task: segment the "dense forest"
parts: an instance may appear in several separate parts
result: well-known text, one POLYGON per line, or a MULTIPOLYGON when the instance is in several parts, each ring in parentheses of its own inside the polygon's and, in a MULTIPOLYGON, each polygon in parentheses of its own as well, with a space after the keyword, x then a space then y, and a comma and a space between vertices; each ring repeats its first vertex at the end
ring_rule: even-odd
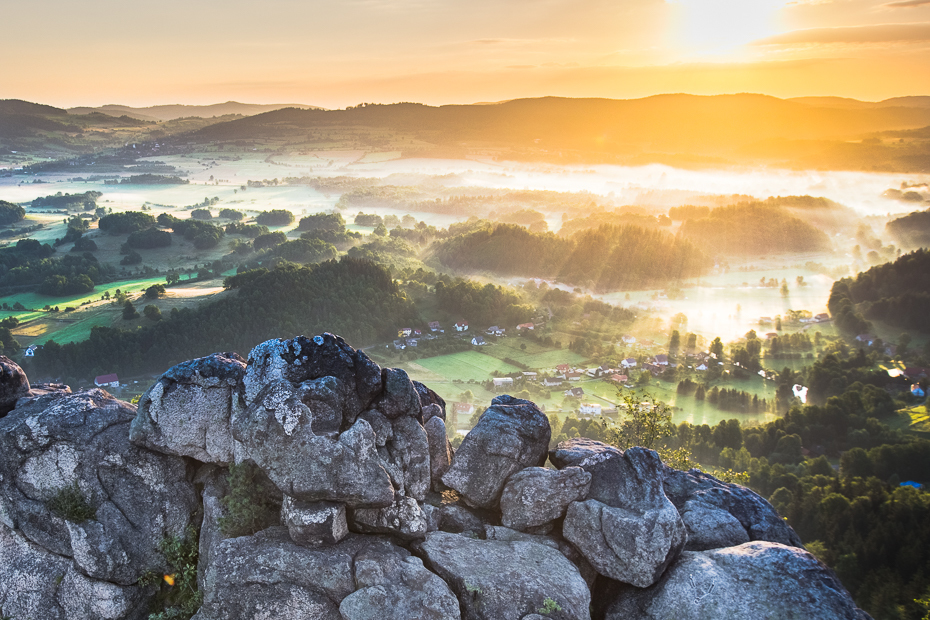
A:
POLYGON ((99 263, 93 255, 87 252, 82 253, 68 254, 60 258, 54 258, 54 249, 50 246, 31 239, 17 241, 15 246, 0 249, 0 291, 19 290, 37 290, 40 294, 53 295, 72 294, 88 292, 97 284, 115 279, 116 271, 112 266, 99 263))
POLYGON ((709 252, 736 255, 757 255, 825 251, 831 248, 830 240, 825 233, 804 221, 787 213, 783 209, 759 203, 752 203, 714 209, 705 217, 687 220, 681 225, 680 233, 709 252))
POLYGON ((899 327, 930 333, 930 250, 922 249, 901 256, 893 262, 873 267, 853 278, 845 278, 834 283, 828 304, 830 311, 840 328, 850 333, 865 333, 869 328, 868 320, 878 320, 899 327))
POLYGON ((582 231, 568 240, 550 233, 533 233, 514 224, 483 225, 479 228, 434 244, 432 251, 444 266, 466 270, 486 270, 501 274, 534 277, 554 277, 568 283, 587 286, 600 290, 613 290, 621 288, 640 288, 652 285, 662 286, 705 273, 709 266, 709 259, 691 243, 663 232, 631 226, 618 227, 603 225, 596 229, 582 231))
POLYGON ((399 325, 416 323, 416 309, 400 292, 387 270, 370 262, 344 258, 309 267, 288 264, 272 270, 254 270, 227 278, 224 286, 234 292, 221 299, 194 309, 172 310, 169 315, 151 326, 127 329, 94 327, 88 340, 60 345, 51 340, 31 362, 35 376, 60 377, 79 368, 85 377, 114 372, 125 374, 159 371, 185 360, 221 350, 233 350, 245 355, 257 344, 269 338, 332 331, 358 343, 369 343, 391 339, 399 325))
POLYGON ((103 194, 98 191, 88 191, 80 194, 63 194, 59 191, 56 195, 51 195, 34 199, 30 205, 34 208, 44 208, 42 207, 61 209, 74 210, 93 211, 97 205, 97 201, 103 194))

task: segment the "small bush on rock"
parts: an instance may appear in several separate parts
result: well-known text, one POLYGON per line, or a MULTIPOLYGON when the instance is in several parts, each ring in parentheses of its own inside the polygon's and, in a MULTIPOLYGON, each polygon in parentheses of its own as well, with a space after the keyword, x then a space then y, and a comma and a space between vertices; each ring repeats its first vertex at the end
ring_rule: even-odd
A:
POLYGON ((199 552, 199 534, 195 526, 189 525, 184 537, 168 536, 161 541, 160 548, 168 566, 168 572, 164 574, 154 570, 147 571, 139 580, 139 585, 144 587, 157 586, 159 589, 152 601, 151 613, 147 620, 189 620, 199 609, 203 601, 203 596, 197 586, 197 571, 199 552))
POLYGON ((95 518, 96 510, 90 503, 76 483, 60 489, 47 501, 46 505, 50 511, 61 518, 76 523, 80 523, 95 518))
POLYGON ((219 526, 223 535, 228 538, 250 535, 278 522, 279 518, 280 504, 275 501, 273 485, 254 462, 248 461, 243 463, 230 465, 228 479, 230 493, 221 499, 227 514, 219 519, 219 526))

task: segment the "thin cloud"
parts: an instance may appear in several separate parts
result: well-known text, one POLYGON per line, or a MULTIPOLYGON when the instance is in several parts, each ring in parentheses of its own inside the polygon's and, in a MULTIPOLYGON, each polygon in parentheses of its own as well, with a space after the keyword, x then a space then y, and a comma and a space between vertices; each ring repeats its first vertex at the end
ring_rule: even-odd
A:
MULTIPOLYGON (((751 43, 757 45, 823 44, 838 43, 874 43, 930 41, 930 23, 915 23, 913 24, 883 24, 849 27, 816 28, 793 31, 765 38, 751 43)), ((924 2, 930 4, 930 0, 920 0, 924 2)))
POLYGON ((901 1, 893 2, 885 4, 884 6, 889 7, 900 8, 915 7, 925 5, 930 5, 930 0, 905 0, 901 1))

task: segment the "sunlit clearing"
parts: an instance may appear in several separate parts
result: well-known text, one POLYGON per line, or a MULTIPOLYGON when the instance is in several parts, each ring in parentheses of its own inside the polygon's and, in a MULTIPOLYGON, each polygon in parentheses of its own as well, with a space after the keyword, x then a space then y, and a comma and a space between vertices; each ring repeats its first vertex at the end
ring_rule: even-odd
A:
POLYGON ((678 29, 681 44, 690 52, 706 54, 716 54, 729 52, 749 42, 777 33, 777 12, 787 4, 784 0, 666 0, 678 8, 678 29))

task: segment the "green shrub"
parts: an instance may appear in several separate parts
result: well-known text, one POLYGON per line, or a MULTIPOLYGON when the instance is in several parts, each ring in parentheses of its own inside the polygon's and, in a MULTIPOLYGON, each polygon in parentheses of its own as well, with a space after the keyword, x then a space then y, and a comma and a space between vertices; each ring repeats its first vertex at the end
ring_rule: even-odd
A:
POLYGON ((227 514, 219 519, 219 526, 223 535, 228 538, 250 535, 278 522, 280 506, 275 500, 274 486, 254 462, 249 461, 236 465, 230 465, 228 478, 229 492, 221 501, 227 514))
POLYGON ((75 482, 69 486, 60 488, 46 503, 47 508, 53 513, 63 519, 76 523, 80 523, 95 518, 97 509, 93 507, 75 482))
POLYGON ((199 609, 203 600, 202 593, 198 591, 197 582, 198 553, 199 549, 199 533, 193 525, 189 525, 184 537, 168 536, 161 541, 160 548, 168 566, 168 572, 164 574, 155 570, 148 570, 139 580, 139 585, 143 587, 157 586, 158 590, 152 601, 151 612, 147 620, 189 620, 199 609))

